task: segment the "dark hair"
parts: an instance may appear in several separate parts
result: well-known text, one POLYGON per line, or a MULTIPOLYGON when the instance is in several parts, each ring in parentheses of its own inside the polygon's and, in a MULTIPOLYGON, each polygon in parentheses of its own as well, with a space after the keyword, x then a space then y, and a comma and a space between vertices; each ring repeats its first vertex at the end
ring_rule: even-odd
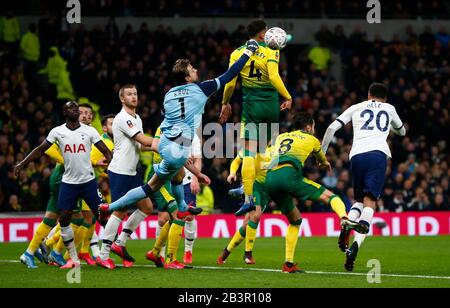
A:
POLYGON ((376 98, 382 99, 386 99, 388 90, 387 86, 381 83, 373 83, 369 88, 369 95, 376 98))
POLYGON ((127 84, 123 86, 122 86, 119 91, 119 97, 123 97, 124 93, 124 90, 127 89, 137 89, 136 85, 131 84, 127 84))
POLYGON ((186 59, 178 59, 173 66, 171 74, 174 82, 177 85, 181 85, 186 84, 186 77, 189 76, 188 67, 191 63, 190 60, 186 59))
POLYGON ((267 25, 263 20, 259 19, 257 20, 255 20, 249 23, 247 27, 247 31, 250 38, 252 38, 254 37, 262 31, 264 31, 267 27, 267 25))
POLYGON ((113 118, 114 119, 116 115, 117 114, 110 114, 103 116, 101 121, 101 125, 104 126, 107 124, 107 120, 110 118, 113 118))
POLYGON ((311 125, 312 126, 314 122, 313 116, 311 114, 304 112, 300 112, 294 117, 293 124, 293 128, 297 130, 303 130, 309 125, 311 125))

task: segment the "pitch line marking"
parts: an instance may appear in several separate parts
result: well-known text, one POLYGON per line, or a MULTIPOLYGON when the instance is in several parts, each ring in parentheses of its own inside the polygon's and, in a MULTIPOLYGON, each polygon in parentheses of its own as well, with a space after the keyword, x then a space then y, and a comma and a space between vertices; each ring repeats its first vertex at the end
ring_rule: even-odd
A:
MULTIPOLYGON (((264 272, 283 273, 279 270, 275 269, 251 268, 247 268, 237 267, 238 268, 230 267, 225 267, 203 266, 195 266, 192 268, 197 269, 222 270, 250 271, 264 272)), ((379 274, 383 277, 409 278, 428 279, 439 279, 450 280, 450 276, 432 276, 418 275, 396 274, 379 274)), ((323 275, 330 275, 353 276, 367 276, 367 273, 338 272, 312 271, 306 271, 306 274, 323 275)), ((135 265, 132 267, 139 268, 155 268, 155 265, 135 265)), ((20 261, 12 260, 0 260, 0 263, 21 263, 20 261)), ((118 267, 122 267, 119 264, 118 267)))

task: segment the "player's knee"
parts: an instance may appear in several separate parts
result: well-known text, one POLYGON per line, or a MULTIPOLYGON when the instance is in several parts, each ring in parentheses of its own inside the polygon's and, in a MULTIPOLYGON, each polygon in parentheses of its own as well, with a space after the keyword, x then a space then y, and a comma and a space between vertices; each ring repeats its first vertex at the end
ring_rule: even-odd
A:
POLYGON ((125 219, 125 218, 127 215, 127 211, 116 211, 114 212, 113 213, 114 217, 115 216, 121 220, 125 219))
POLYGON ((319 199, 320 201, 326 204, 330 204, 328 203, 332 200, 331 199, 334 195, 331 191, 327 190, 325 190, 322 194, 319 199))
POLYGON ((50 212, 46 212, 45 214, 45 218, 51 220, 56 220, 58 219, 58 215, 56 213, 50 212))
POLYGON ((71 223, 72 217, 71 213, 67 211, 62 211, 59 218, 59 222, 61 227, 68 227, 70 224, 71 223))

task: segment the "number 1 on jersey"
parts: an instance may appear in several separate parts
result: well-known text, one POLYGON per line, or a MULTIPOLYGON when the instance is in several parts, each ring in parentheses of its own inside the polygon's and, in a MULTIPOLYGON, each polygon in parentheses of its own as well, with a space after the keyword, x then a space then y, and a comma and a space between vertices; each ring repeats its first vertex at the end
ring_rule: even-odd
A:
POLYGON ((185 105, 184 98, 180 98, 179 100, 181 109, 181 119, 184 120, 185 118, 185 105))

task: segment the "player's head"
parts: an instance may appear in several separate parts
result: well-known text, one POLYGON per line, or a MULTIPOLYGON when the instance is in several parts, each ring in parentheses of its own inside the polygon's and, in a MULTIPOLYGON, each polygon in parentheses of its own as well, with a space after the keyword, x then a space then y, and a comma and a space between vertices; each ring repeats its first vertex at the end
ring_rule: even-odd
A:
POLYGON ((263 20, 259 19, 255 20, 254 20, 247 25, 247 30, 248 34, 251 39, 255 39, 259 41, 264 41, 264 37, 267 30, 267 25, 263 20))
POLYGON ((373 83, 369 88, 368 99, 371 100, 375 99, 376 100, 382 101, 386 101, 387 97, 387 94, 388 90, 387 86, 381 83, 373 83))
POLYGON ((80 113, 79 120, 80 122, 86 125, 91 125, 94 117, 94 112, 92 106, 86 103, 84 103, 79 105, 79 109, 80 113))
POLYGON ((79 106, 77 102, 73 101, 68 101, 63 107, 63 114, 66 119, 67 120, 75 122, 78 121, 80 114, 79 106))
POLYGON ((197 69, 194 68, 191 63, 190 60, 186 59, 177 59, 172 69, 172 77, 174 82, 177 86, 189 83, 194 83, 198 81, 199 80, 198 76, 197 69))
POLYGON ((299 112, 294 118, 293 125, 293 129, 296 130, 301 130, 311 134, 314 134, 315 130, 315 122, 312 115, 308 113, 304 112, 299 112))
POLYGON ((107 134, 111 139, 113 135, 112 131, 112 127, 113 121, 116 115, 114 114, 109 114, 105 116, 102 119, 101 123, 103 132, 107 134))
POLYGON ((135 85, 128 84, 121 87, 119 91, 119 97, 122 104, 130 108, 137 108, 138 104, 138 100, 137 89, 135 85))

